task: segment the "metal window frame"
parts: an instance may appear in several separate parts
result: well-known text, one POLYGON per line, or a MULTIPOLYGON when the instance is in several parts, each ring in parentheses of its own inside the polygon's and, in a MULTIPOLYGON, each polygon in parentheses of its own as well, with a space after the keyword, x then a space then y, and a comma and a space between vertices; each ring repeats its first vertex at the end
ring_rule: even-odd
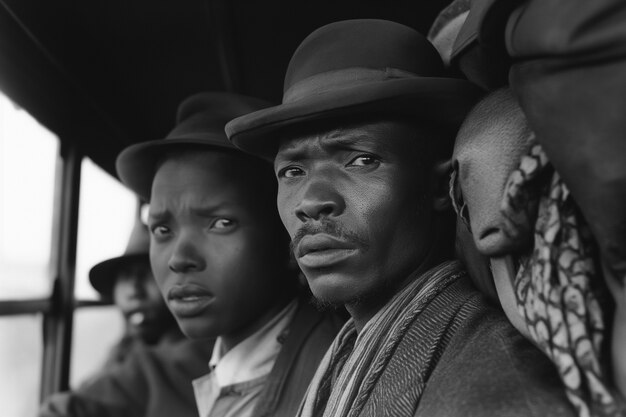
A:
POLYGON ((80 196, 81 166, 84 155, 75 144, 81 143, 80 135, 84 134, 85 122, 90 125, 90 135, 95 131, 107 137, 124 138, 127 134, 95 101, 35 35, 4 0, 0 0, 0 20, 3 36, 1 40, 11 39, 11 44, 1 41, 0 55, 9 65, 1 65, 0 83, 3 91, 8 97, 20 97, 16 102, 31 114, 39 115, 38 121, 59 135, 59 149, 55 174, 55 189, 53 211, 53 223, 49 278, 52 282, 52 292, 49 298, 37 298, 17 300, 0 300, 0 317, 43 314, 43 352, 40 389, 40 400, 57 391, 66 390, 69 386, 73 317, 76 308, 106 305, 111 303, 88 300, 75 300, 74 293, 79 200, 80 196), (78 111, 84 123, 75 125, 64 123, 64 110, 44 112, 44 108, 55 105, 58 101, 81 103, 72 108, 74 112, 78 111), (20 63, 29 62, 27 67, 14 63, 17 55, 20 63), (48 99, 42 99, 41 90, 48 99))
POLYGON ((49 311, 44 313, 43 334, 44 349, 43 354, 40 393, 40 400, 55 392, 69 389, 70 364, 72 341, 73 317, 75 306, 74 291, 77 238, 82 156, 76 147, 62 143, 57 173, 53 225, 54 229, 51 262, 53 274, 53 286, 49 311))
POLYGON ((14 300, 4 300, 0 301, 0 317, 15 315, 24 315, 40 313, 46 314, 50 311, 51 305, 51 300, 48 298, 40 298, 38 299, 14 300))
POLYGON ((73 317, 75 308, 105 304, 97 301, 75 301, 74 290, 76 255, 82 155, 74 145, 59 139, 59 152, 56 156, 57 161, 55 171, 55 188, 53 206, 52 238, 49 270, 52 281, 52 292, 49 298, 38 298, 18 300, 0 300, 0 316, 5 316, 43 314, 43 351, 40 388, 40 400, 55 392, 68 389, 69 383, 73 317))

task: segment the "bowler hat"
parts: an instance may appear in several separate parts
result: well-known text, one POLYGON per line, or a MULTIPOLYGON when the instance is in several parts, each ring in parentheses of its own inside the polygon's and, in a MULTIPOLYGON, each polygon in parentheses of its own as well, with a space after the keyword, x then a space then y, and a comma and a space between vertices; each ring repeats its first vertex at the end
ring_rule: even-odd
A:
POLYGON ((149 245, 150 239, 147 227, 137 220, 130 235, 128 243, 123 255, 115 258, 109 259, 93 266, 89 272, 89 280, 93 287, 102 295, 108 298, 112 297, 112 292, 117 276, 122 268, 135 262, 142 262, 149 263, 149 245))
POLYGON ((384 114, 409 116, 419 122, 457 128, 482 91, 468 81, 445 77, 441 58, 426 38, 409 27, 390 21, 365 19, 335 22, 316 30, 304 40, 295 52, 289 64, 284 83, 282 104, 236 118, 226 125, 226 133, 236 146, 249 152, 272 160, 277 146, 277 130, 294 125, 342 116, 384 114))
POLYGON ((238 151, 229 141, 224 132, 224 126, 231 119, 269 106, 270 103, 255 98, 231 93, 219 92, 202 92, 189 97, 180 104, 177 116, 177 123, 173 130, 163 139, 150 141, 132 145, 122 151, 118 157, 116 163, 117 172, 122 182, 144 199, 149 200, 152 183, 159 162, 169 153, 178 148, 191 145, 206 146, 215 149, 238 151))

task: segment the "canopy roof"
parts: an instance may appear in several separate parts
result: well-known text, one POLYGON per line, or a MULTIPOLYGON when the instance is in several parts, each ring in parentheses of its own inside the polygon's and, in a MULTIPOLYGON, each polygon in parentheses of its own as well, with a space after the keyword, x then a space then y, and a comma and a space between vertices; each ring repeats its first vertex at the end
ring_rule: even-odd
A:
POLYGON ((425 34, 437 14, 450 0, 344 0, 289 1, 195 0, 122 0, 88 1, 0 0, 0 89, 65 141, 71 141, 100 166, 112 173, 115 158, 119 151, 131 143, 161 138, 173 127, 177 104, 188 95, 205 90, 234 91, 279 102, 282 92, 282 80, 289 60, 296 47, 313 30, 329 22, 353 18, 382 18, 406 24, 425 34))

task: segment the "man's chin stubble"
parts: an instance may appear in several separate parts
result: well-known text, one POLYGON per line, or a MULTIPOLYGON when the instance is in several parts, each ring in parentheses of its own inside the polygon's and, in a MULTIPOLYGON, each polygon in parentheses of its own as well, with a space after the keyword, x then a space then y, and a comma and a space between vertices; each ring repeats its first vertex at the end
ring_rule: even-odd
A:
POLYGON ((312 294, 310 302, 314 305, 317 310, 322 312, 329 311, 336 311, 344 308, 345 307, 357 306, 362 301, 361 297, 355 297, 354 299, 347 301, 328 300, 326 299, 316 297, 312 294))
POLYGON ((389 281, 385 280, 380 287, 374 289, 370 292, 355 295, 351 298, 344 300, 333 300, 313 295, 311 297, 311 303, 320 311, 336 311, 344 308, 348 310, 358 310, 362 308, 367 308, 367 306, 376 306, 380 307, 393 297, 398 289, 391 285, 389 281))

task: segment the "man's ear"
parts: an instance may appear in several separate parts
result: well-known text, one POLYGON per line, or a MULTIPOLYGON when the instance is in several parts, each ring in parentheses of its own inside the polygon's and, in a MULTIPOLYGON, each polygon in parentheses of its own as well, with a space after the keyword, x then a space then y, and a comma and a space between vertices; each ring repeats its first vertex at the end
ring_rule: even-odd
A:
POLYGON ((442 161, 436 162, 433 167, 431 173, 431 191, 433 198, 433 209, 436 211, 443 211, 448 210, 451 206, 450 194, 449 190, 450 186, 450 175, 452 172, 452 161, 449 159, 442 161))

